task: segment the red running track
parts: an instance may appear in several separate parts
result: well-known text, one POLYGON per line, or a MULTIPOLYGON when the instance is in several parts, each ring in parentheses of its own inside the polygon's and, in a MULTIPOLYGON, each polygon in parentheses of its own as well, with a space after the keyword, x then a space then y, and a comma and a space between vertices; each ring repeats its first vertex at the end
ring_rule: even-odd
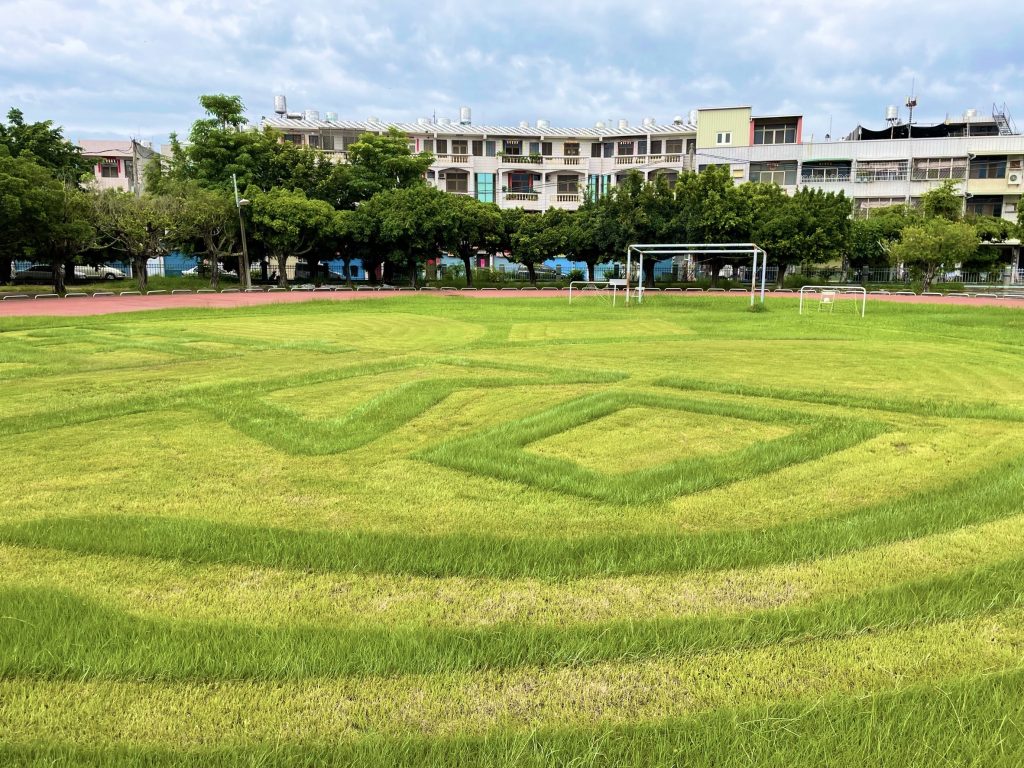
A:
MULTIPOLYGON (((6 300, 0 301, 0 317, 51 316, 79 316, 180 308, 229 308, 270 304, 305 302, 316 300, 331 301, 367 300, 409 296, 439 295, 464 298, 483 299, 555 298, 566 297, 565 291, 524 290, 432 291, 419 292, 385 290, 377 291, 230 293, 206 294, 169 294, 133 296, 112 296, 6 300)), ((876 295, 869 295, 869 302, 881 301, 898 303, 967 306, 993 306, 1024 309, 1024 300, 1000 298, 876 295)), ((671 296, 683 299, 687 297, 727 296, 740 297, 737 293, 722 293, 672 292, 671 296)), ((795 299, 795 295, 788 294, 783 296, 772 295, 768 297, 795 299)))

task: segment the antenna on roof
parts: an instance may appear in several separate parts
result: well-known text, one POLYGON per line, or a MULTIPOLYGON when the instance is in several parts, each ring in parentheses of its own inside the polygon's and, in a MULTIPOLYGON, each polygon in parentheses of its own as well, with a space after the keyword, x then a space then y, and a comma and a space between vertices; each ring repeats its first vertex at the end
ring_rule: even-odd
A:
POLYGON ((912 120, 914 108, 917 106, 917 100, 915 95, 916 85, 916 78, 912 78, 912 85, 911 94, 907 99, 905 105, 907 107, 909 112, 908 117, 908 139, 911 138, 913 120, 912 120))

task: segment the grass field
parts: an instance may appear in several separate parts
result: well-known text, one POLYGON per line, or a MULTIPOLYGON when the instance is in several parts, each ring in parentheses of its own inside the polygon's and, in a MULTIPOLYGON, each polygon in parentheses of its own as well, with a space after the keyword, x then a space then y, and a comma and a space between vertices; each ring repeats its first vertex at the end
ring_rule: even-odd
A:
POLYGON ((479 301, 463 297, 415 296, 380 300, 68 318, 0 318, 0 765, 383 766, 1020 766, 1024 753, 1024 311, 876 303, 863 320, 846 311, 798 317, 793 300, 772 299, 768 313, 747 313, 744 298, 655 299, 641 309, 556 299, 479 301))

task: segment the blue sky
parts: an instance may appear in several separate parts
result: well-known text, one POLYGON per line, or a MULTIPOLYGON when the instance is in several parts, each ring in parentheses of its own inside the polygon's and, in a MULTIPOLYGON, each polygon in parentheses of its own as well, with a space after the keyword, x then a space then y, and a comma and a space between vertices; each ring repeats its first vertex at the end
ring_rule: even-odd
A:
POLYGON ((661 123, 699 106, 751 104, 756 114, 803 113, 806 135, 842 137, 859 123, 879 128, 886 103, 903 103, 914 80, 920 105, 914 119, 938 121, 972 107, 983 113, 1006 101, 1024 129, 1024 59, 1019 50, 1024 31, 1024 2, 927 2, 728 0, 705 4, 643 0, 635 3, 569 0, 487 3, 440 0, 429 2, 270 1, 112 0, 0 0, 0 109, 18 105, 30 119, 54 119, 73 138, 147 138, 161 143, 172 130, 184 134, 201 112, 196 99, 200 93, 223 92, 242 95, 252 120, 271 113, 274 93, 286 93, 291 110, 313 108, 349 117, 413 121, 420 116, 457 117, 459 105, 471 105, 475 124, 511 124, 545 117, 555 126, 591 126, 597 120, 654 117, 661 123))

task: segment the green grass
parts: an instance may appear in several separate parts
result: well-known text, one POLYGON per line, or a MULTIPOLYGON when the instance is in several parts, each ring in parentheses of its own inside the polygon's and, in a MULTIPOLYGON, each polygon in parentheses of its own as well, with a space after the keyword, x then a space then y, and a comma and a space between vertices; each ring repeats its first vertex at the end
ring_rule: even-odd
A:
POLYGON ((223 311, 181 310, 97 317, 0 319, 0 764, 6 765, 923 766, 1015 766, 1024 762, 1024 536, 1020 527, 1024 479, 1024 313, 1004 309, 870 304, 863 320, 850 313, 799 317, 793 300, 773 299, 768 313, 746 313, 746 299, 652 296, 642 308, 564 300, 496 301, 420 295, 369 302, 314 302, 223 311))

